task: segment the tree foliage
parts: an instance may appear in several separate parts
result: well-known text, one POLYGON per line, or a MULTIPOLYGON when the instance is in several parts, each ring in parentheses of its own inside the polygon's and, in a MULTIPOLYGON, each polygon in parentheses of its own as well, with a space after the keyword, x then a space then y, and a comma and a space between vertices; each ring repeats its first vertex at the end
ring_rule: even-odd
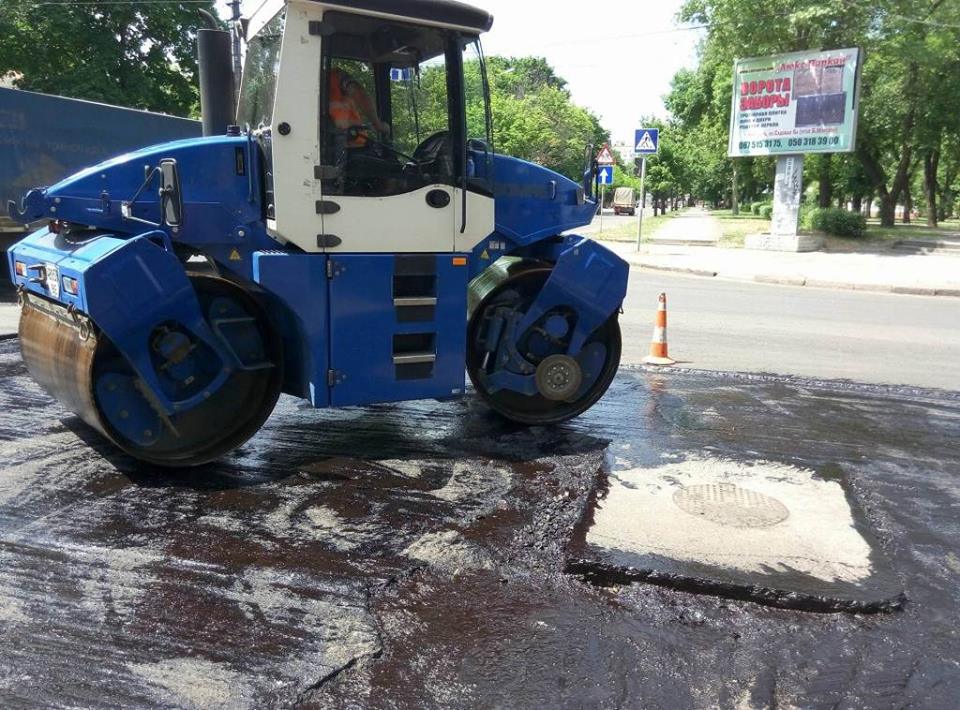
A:
MULTIPOLYGON (((214 3, 141 3, 89 2, 73 4, 37 4, 31 0, 7 0, 0 16, 0 77, 12 73, 19 88, 181 115, 198 114, 195 47, 198 6, 212 10, 214 3)), ((496 150, 536 162, 578 180, 583 169, 585 145, 608 142, 610 136, 594 113, 574 103, 566 84, 545 59, 534 57, 491 57, 488 62, 496 150)), ((426 71, 421 78, 421 125, 431 126, 445 117, 446 107, 442 73, 426 71)), ((473 96, 479 96, 480 71, 478 62, 466 62, 466 80, 473 96)), ((468 122, 477 135, 483 135, 483 105, 468 106, 468 122)))
POLYGON ((584 165, 584 149, 587 144, 601 145, 609 140, 609 132, 604 129, 596 115, 573 102, 565 81, 559 77, 545 59, 533 57, 515 58, 493 57, 487 62, 494 130, 494 144, 498 152, 538 163, 579 181, 584 165))
POLYGON ((198 7, 212 10, 214 3, 126 3, 100 2, 39 4, 26 0, 6 0, 0 13, 0 76, 14 74, 17 88, 86 99, 185 116, 197 113, 195 29, 199 26, 198 7))
MULTIPOLYGON (((579 181, 584 168, 585 147, 589 144, 598 146, 609 140, 609 135, 595 114, 574 103, 565 82, 544 59, 535 57, 509 58, 495 56, 488 59, 486 63, 489 84, 494 146, 497 152, 537 163, 579 181)), ((444 70, 440 65, 425 69, 417 81, 418 122, 422 126, 432 126, 432 130, 445 123, 447 114, 446 89, 444 70)), ((485 133, 479 60, 467 60, 464 64, 468 132, 472 138, 482 138, 485 133)))
MULTIPOLYGON (((730 200, 732 168, 725 156, 730 110, 732 65, 734 58, 787 52, 859 46, 864 49, 859 130, 856 153, 806 160, 807 180, 819 183, 820 206, 851 201, 855 207, 874 197, 879 198, 883 222, 892 223, 896 204, 908 201, 912 194, 925 194, 928 216, 933 222, 948 204, 952 210, 958 170, 956 151, 949 152, 960 134, 960 93, 955 88, 960 82, 960 2, 948 0, 769 0, 760 7, 746 0, 686 0, 679 19, 708 24, 708 34, 701 47, 698 68, 677 73, 666 101, 686 151, 691 187, 697 195, 713 202, 730 200)), ((772 189, 772 160, 767 158, 739 159, 739 186, 743 197, 754 198, 772 189)))

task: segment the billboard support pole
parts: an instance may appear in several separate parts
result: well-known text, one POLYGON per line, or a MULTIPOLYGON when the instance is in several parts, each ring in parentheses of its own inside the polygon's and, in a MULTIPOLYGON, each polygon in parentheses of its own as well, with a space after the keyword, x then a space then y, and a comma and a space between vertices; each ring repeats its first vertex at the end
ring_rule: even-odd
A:
POLYGON ((733 173, 732 194, 732 215, 735 216, 739 215, 738 175, 738 164, 736 158, 732 158, 733 173))
POLYGON ((642 224, 643 214, 645 207, 645 192, 646 156, 644 155, 641 160, 640 191, 640 203, 638 211, 637 230, 637 242, 636 246, 638 253, 640 250, 641 239, 642 233, 642 224))
POLYGON ((816 236, 798 234, 799 216, 803 187, 803 174, 804 154, 778 156, 777 160, 771 228, 769 237, 771 242, 766 248, 789 251, 808 251, 821 247, 820 241, 816 236))

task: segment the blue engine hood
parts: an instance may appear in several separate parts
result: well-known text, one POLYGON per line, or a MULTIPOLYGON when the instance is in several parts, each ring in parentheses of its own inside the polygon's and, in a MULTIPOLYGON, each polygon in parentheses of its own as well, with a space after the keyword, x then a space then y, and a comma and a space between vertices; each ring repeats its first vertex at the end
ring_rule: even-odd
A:
MULTIPOLYGON (((176 159, 180 170, 185 212, 188 216, 199 208, 206 212, 205 221, 212 217, 208 210, 220 208, 227 212, 224 221, 233 224, 258 220, 260 212, 257 196, 259 184, 253 164, 254 153, 246 137, 228 137, 224 136, 181 140, 159 144, 115 157, 80 171, 47 188, 37 188, 27 193, 20 205, 11 205, 10 216, 24 224, 44 219, 58 219, 110 230, 117 233, 136 233, 144 231, 143 223, 123 218, 121 203, 130 201, 145 182, 145 169, 156 167, 162 158, 176 159)), ((132 209, 133 217, 155 222, 159 221, 158 181, 154 179, 139 195, 132 209)))
POLYGON ((590 224, 596 212, 597 204, 595 200, 585 200, 582 187, 573 181, 547 168, 509 156, 494 155, 495 188, 495 226, 497 231, 519 245, 525 245, 562 232, 590 224))

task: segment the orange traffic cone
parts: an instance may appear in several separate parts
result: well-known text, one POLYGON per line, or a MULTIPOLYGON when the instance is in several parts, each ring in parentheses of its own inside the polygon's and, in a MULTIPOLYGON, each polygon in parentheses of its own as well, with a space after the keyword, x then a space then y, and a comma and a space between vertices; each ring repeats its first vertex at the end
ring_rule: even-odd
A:
POLYGON ((654 328, 650 348, 650 353, 647 357, 643 358, 643 362, 647 364, 664 365, 671 365, 677 362, 668 356, 667 333, 667 320, 666 297, 666 293, 660 293, 658 300, 658 306, 654 328))

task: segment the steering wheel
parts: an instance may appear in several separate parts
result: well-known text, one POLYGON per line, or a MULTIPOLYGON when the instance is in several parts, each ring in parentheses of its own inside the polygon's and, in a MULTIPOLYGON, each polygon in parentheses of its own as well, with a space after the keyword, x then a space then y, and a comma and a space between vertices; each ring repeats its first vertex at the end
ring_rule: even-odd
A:
POLYGON ((417 163, 418 161, 413 157, 408 155, 377 138, 371 137, 371 133, 376 134, 377 133, 371 125, 367 124, 356 124, 348 127, 346 131, 348 138, 352 140, 362 136, 366 139, 368 143, 373 144, 391 153, 409 163, 417 163))
POLYGON ((449 141, 449 130, 443 130, 433 134, 420 143, 415 150, 413 154, 413 160, 419 164, 432 162, 436 160, 447 146, 449 141))

